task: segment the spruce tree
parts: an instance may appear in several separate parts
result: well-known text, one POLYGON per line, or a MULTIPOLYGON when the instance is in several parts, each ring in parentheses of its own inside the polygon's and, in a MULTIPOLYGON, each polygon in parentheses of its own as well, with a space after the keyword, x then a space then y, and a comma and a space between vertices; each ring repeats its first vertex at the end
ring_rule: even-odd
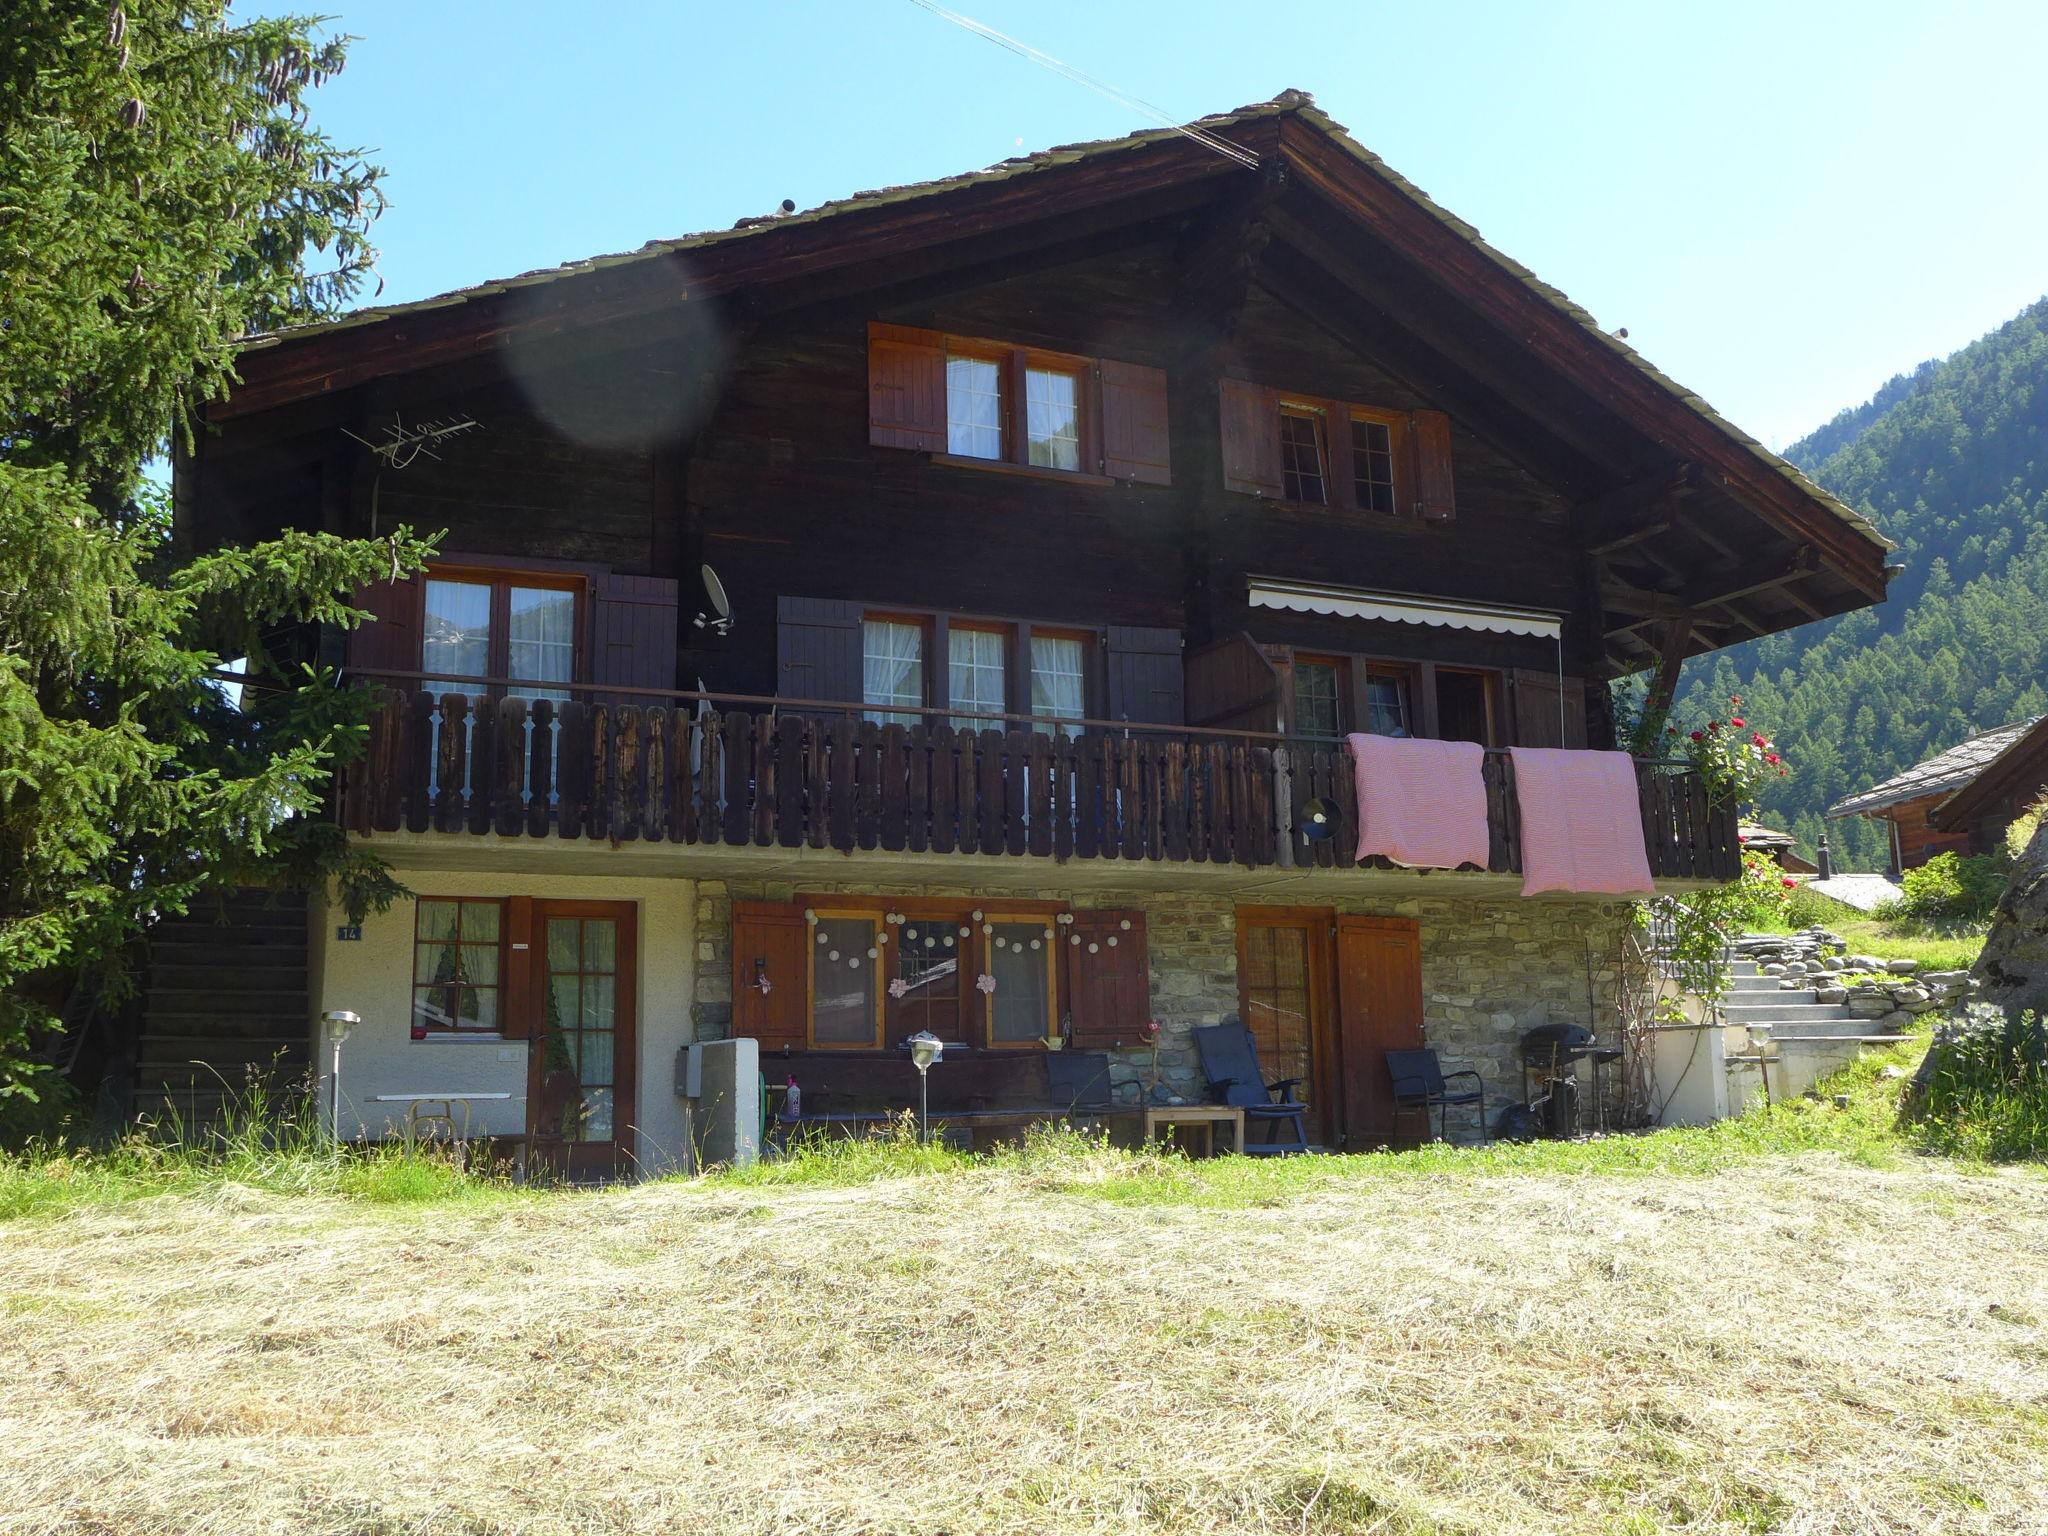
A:
POLYGON ((303 667, 281 676, 264 639, 296 625, 359 621, 348 595, 372 576, 416 570, 427 550, 405 530, 373 542, 306 533, 175 563, 171 557, 166 494, 147 472, 193 430, 196 409, 231 383, 235 341, 251 332, 330 315, 360 291, 375 258, 366 233, 381 207, 378 169, 333 143, 309 120, 309 95, 343 66, 346 43, 302 16, 233 21, 219 0, 11 0, 0 36, 0 1124, 48 1092, 66 1021, 122 986, 123 960, 153 914, 183 910, 208 889, 283 869, 299 879, 338 875, 363 900, 386 899, 395 886, 316 815, 336 761, 361 746, 360 702, 303 667), (247 657, 253 686, 238 709, 211 676, 226 657, 247 657))

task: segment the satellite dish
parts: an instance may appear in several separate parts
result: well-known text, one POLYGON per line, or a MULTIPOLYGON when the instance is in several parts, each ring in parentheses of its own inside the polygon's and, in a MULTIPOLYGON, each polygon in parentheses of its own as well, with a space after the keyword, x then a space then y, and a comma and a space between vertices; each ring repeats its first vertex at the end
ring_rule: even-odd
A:
POLYGON ((1331 800, 1313 797, 1301 806, 1299 828, 1306 841, 1317 842, 1328 840, 1336 834, 1339 810, 1331 800))
POLYGON ((701 579, 706 600, 712 611, 709 615, 700 612, 695 619, 695 627, 700 628, 708 627, 720 635, 728 633, 733 625, 730 602, 720 579, 708 563, 700 566, 701 579))

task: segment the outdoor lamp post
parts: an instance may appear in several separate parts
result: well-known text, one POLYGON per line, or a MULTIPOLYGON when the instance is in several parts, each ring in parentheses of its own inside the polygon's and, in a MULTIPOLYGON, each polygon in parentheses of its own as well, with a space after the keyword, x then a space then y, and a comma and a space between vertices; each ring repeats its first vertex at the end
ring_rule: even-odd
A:
POLYGON ((928 1142, 928 1070, 931 1065, 942 1058, 943 1042, 928 1031, 921 1030, 907 1041, 912 1060, 920 1075, 920 1144, 928 1142))
POLYGON ((339 1123, 341 1052, 342 1044, 354 1027, 360 1023, 360 1015, 348 1010, 333 1010, 322 1013, 322 1018, 331 1046, 330 1089, 330 1136, 337 1144, 340 1140, 339 1123))

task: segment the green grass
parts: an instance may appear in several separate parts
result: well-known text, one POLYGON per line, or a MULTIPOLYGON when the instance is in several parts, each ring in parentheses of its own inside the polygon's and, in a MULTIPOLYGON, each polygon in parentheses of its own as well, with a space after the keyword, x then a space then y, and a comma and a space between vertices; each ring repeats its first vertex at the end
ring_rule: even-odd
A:
POLYGON ((1913 959, 1926 971, 1970 970, 1985 942, 1985 929, 1968 925, 1944 928, 1901 921, 1880 920, 1819 893, 1803 889, 1794 894, 1787 916, 1780 922, 1766 926, 1762 931, 1792 932, 1818 924, 1842 936, 1850 952, 1870 954, 1886 959, 1913 959))
POLYGON ((177 1195, 227 1199, 248 1190, 287 1195, 330 1195, 377 1205, 517 1197, 504 1168, 457 1165, 445 1150, 400 1145, 336 1146, 327 1139, 309 1106, 279 1100, 254 1088, 233 1097, 218 1120, 190 1128, 174 1118, 142 1127, 107 1147, 89 1147, 38 1141, 17 1154, 0 1153, 0 1220, 53 1215, 83 1206, 116 1204, 177 1195))

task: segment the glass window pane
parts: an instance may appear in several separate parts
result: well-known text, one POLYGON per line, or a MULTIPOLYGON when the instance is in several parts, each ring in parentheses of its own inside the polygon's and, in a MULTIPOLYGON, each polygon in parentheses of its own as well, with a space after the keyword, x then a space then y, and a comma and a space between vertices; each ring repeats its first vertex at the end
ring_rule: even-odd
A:
POLYGON ((450 987, 426 986, 414 988, 413 1022, 430 1030, 455 1028, 456 989, 450 987))
POLYGON ((574 1031, 580 1024, 582 979, 574 974, 552 974, 549 978, 548 1006, 549 1012, 547 1023, 551 1033, 574 1031))
POLYGON ((1049 950, 1044 937, 1046 920, 1036 919, 1024 922, 997 923, 990 939, 989 969, 996 986, 990 998, 991 1037, 993 1041, 1011 1043, 1038 1040, 1052 1032, 1049 950))
POLYGON ((615 992, 616 979, 610 975, 584 976, 578 1025, 582 1029, 608 1030, 614 1027, 615 992))
POLYGON ((608 973, 616 971, 616 948, 617 926, 615 921, 608 919, 592 919, 583 924, 582 968, 587 972, 608 973))
POLYGON ((937 919, 916 918, 892 930, 892 957, 884 961, 894 982, 901 981, 904 992, 889 999, 889 1044, 924 1030, 951 1042, 966 1038, 961 1023, 962 978, 960 959, 966 941, 958 931, 968 925, 965 913, 937 919))
POLYGON ((449 982, 456 979, 458 960, 458 947, 450 942, 436 941, 416 944, 415 971, 414 980, 420 983, 449 982))
POLYGON ((875 1001, 878 974, 867 954, 875 945, 875 921, 866 918, 825 917, 812 927, 813 952, 812 996, 814 1037, 823 1044, 871 1044, 877 1041, 875 1001))
MULTIPOLYGON (((508 675, 514 679, 543 683, 569 683, 573 676, 575 593, 570 590, 513 586, 509 591, 508 646, 508 675)), ((554 688, 522 688, 515 691, 520 697, 562 699, 570 697, 565 690, 554 688)))
POLYGON ((495 985, 498 980, 499 949, 495 944, 463 944, 460 949, 461 980, 481 985, 495 985))
POLYGON ((574 919, 552 918, 547 923, 547 964, 550 971, 575 972, 580 968, 580 923, 574 919))
POLYGON ((485 583, 430 579, 426 583, 425 622, 423 637, 423 671, 481 678, 488 675, 491 587, 485 583))
POLYGON ((1311 737, 1333 739, 1341 735, 1341 714, 1339 684, 1339 670, 1334 664, 1296 661, 1294 668, 1295 728, 1298 734, 1311 737))
POLYGON ((1033 635, 1031 639, 1031 713, 1046 719, 1082 719, 1085 715, 1085 645, 1079 638, 1033 635))
MULTIPOLYGON (((1005 651, 1007 636, 1001 632, 954 627, 949 630, 950 706, 955 709, 1000 713, 1006 709, 1005 651)), ((1002 729, 1005 722, 956 717, 955 726, 970 730, 1002 729)))
POLYGON ((460 903, 451 900, 421 899, 417 909, 418 936, 421 940, 438 939, 451 939, 456 936, 460 903))
MULTIPOLYGON (((871 620, 863 624, 864 672, 863 701, 871 705, 923 706, 924 702, 923 651, 924 629, 918 624, 871 620)), ((868 712, 867 718, 877 724, 893 722, 909 725, 917 723, 920 717, 912 714, 893 714, 880 710, 868 712)))
POLYGON ((995 362, 977 358, 951 357, 947 358, 948 450, 955 455, 992 459, 1002 458, 1002 428, 1001 367, 995 362))
POLYGON ((1322 422, 1319 416, 1301 411, 1283 411, 1280 419, 1283 492, 1288 499, 1319 504, 1325 502, 1322 422))
POLYGON ((614 1034, 608 1030, 588 1032, 582 1036, 578 1062, 580 1080, 586 1088, 610 1086, 614 1080, 614 1034))
POLYGON ((462 902, 460 915, 461 929, 460 937, 466 942, 494 942, 499 938, 500 906, 496 901, 462 902))
POLYGON ((1078 382, 1073 374, 1028 368, 1027 373, 1027 433, 1028 463, 1065 470, 1080 469, 1078 382))
POLYGON ((582 1107, 581 1124, 576 1138, 588 1142, 607 1142, 614 1138, 614 1116, 613 1095, 609 1087, 592 1089, 585 1094, 582 1107))
POLYGON ((1354 484, 1357 503, 1361 508, 1386 513, 1395 512, 1391 434, 1388 425, 1379 422, 1353 421, 1352 426, 1354 484))
POLYGON ((1406 689, 1404 680, 1396 676, 1374 675, 1368 679, 1368 703, 1369 717, 1367 728, 1372 734, 1403 737, 1410 734, 1407 722, 1406 689))
POLYGON ((466 987, 459 988, 460 996, 457 1023, 460 1028, 492 1031, 498 1028, 498 990, 494 987, 466 987))

